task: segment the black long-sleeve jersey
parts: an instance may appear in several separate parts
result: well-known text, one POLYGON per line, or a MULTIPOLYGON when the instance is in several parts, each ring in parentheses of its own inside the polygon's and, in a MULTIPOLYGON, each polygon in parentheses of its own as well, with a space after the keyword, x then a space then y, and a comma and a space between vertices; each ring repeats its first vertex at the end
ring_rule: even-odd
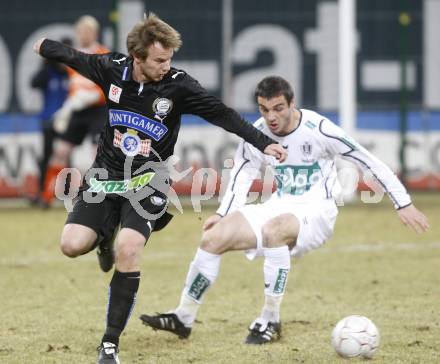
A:
POLYGON ((245 121, 237 112, 223 104, 220 100, 208 94, 204 88, 184 71, 172 68, 160 82, 139 83, 132 79, 133 65, 133 58, 120 53, 111 53, 100 55, 86 54, 55 41, 46 39, 41 45, 40 53, 43 57, 65 63, 100 86, 105 94, 109 111, 109 119, 101 135, 94 167, 106 168, 111 179, 124 179, 124 163, 127 157, 134 157, 131 169, 133 173, 148 161, 157 162, 164 161, 173 154, 174 148, 179 132, 182 114, 195 114, 211 123, 238 135, 261 151, 267 146, 276 142, 245 121))

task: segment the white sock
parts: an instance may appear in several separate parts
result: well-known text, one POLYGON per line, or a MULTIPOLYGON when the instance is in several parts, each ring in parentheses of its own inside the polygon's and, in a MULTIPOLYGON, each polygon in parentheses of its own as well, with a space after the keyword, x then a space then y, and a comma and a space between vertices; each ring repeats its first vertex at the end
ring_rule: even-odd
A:
POLYGON ((174 312, 184 324, 186 326, 191 327, 196 318, 197 312, 202 302, 204 296, 207 290, 215 281, 218 275, 220 264, 220 255, 210 253, 199 248, 190 266, 186 279, 185 286, 182 292, 179 305, 174 312))
POLYGON ((289 248, 286 245, 278 248, 264 248, 263 250, 265 258, 264 264, 265 300, 265 304, 262 311, 261 316, 269 321, 276 322, 280 322, 280 307, 282 299, 284 295, 287 280, 291 265, 291 260, 289 248))
POLYGON ((179 305, 173 312, 177 315, 179 319, 184 325, 188 327, 192 327, 193 323, 194 322, 199 308, 201 304, 189 297, 186 293, 184 288, 182 292, 180 300, 179 305))
POLYGON ((276 296, 265 295, 265 303, 261 312, 260 318, 261 317, 270 322, 280 322, 280 306, 284 295, 276 296))

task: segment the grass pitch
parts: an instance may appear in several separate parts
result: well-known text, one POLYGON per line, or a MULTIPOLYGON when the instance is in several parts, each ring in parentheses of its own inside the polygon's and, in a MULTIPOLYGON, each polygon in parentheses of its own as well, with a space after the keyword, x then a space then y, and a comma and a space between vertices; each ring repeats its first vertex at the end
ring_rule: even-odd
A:
MULTIPOLYGON (((188 207, 183 215, 178 214, 166 230, 153 235, 145 250, 142 267, 142 279, 136 307, 121 340, 120 360, 125 363, 348 363, 336 355, 330 345, 330 337, 333 326, 342 317, 352 314, 365 315, 375 322, 381 333, 381 344, 373 363, 440 363, 440 357, 440 211, 440 194, 415 195, 415 204, 430 218, 431 230, 423 235, 418 235, 401 225, 388 200, 376 205, 360 204, 341 208, 333 238, 323 247, 294 262, 282 308, 283 336, 279 342, 261 347, 252 347, 242 344, 249 324, 259 314, 263 301, 262 259, 249 263, 241 252, 227 254, 223 257, 219 279, 208 293, 190 339, 185 341, 166 333, 153 331, 143 326, 138 319, 139 314, 171 309, 177 305, 188 267, 198 245, 202 221, 214 210, 206 210, 196 215, 188 207)), ((104 274, 99 271, 94 253, 72 260, 62 256, 58 248, 58 239, 66 214, 64 210, 0 209, 0 363, 12 364, 55 363, 95 363, 97 346, 104 330, 107 289, 112 273, 104 274)), ((349 362, 362 362, 357 358, 349 362)))

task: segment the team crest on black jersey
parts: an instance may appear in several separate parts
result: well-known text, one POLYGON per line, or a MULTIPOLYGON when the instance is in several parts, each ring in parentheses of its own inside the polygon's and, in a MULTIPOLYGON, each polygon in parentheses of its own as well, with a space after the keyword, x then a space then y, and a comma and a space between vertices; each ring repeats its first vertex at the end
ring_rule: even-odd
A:
POLYGON ((173 102, 170 100, 166 98, 158 98, 154 100, 152 107, 155 114, 155 116, 154 117, 162 122, 168 115, 171 111, 173 106, 173 102))

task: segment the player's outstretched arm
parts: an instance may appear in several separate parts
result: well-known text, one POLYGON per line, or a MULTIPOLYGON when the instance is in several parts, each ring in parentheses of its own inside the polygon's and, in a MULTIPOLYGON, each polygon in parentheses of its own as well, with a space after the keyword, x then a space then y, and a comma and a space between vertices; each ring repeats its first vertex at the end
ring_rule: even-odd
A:
POLYGON ((273 156, 280 162, 284 162, 287 157, 287 151, 279 144, 270 144, 264 149, 264 153, 267 155, 273 156))
POLYGON ((79 72, 80 74, 96 83, 101 87, 105 84, 104 79, 106 65, 109 61, 105 55, 97 54, 87 54, 72 48, 57 41, 54 41, 46 38, 42 38, 33 44, 33 50, 38 54, 48 59, 65 64, 79 72))
POLYGON ((412 204, 398 210, 397 211, 400 219, 405 226, 409 226, 419 234, 424 232, 428 230, 429 226, 427 217, 412 204))

